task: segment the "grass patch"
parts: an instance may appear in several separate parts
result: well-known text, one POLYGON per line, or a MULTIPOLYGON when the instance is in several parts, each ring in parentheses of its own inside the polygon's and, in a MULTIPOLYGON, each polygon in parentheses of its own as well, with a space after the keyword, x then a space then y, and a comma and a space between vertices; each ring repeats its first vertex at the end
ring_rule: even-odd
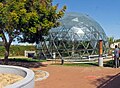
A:
MULTIPOLYGON (((62 65, 65 66, 72 66, 85 67, 98 66, 98 63, 66 63, 62 65)), ((59 64, 51 64, 54 65, 61 65, 59 64)))
POLYGON ((80 66, 87 67, 94 66, 98 66, 97 63, 72 63, 68 64, 64 64, 64 66, 80 66))
MULTIPOLYGON (((93 63, 95 62, 91 63, 76 63, 64 64, 64 66, 80 66, 87 67, 94 66, 98 66, 98 62, 93 63)), ((106 67, 113 67, 114 65, 114 60, 109 60, 111 61, 107 61, 103 63, 103 66, 106 67)))
MULTIPOLYGON (((85 67, 98 66, 98 62, 92 62, 90 63, 64 63, 63 66, 78 66, 85 67)), ((109 60, 111 61, 107 61, 103 63, 103 67, 113 67, 114 65, 114 60, 109 60)), ((53 63, 55 64, 51 64, 54 65, 60 65, 60 63, 53 63)))

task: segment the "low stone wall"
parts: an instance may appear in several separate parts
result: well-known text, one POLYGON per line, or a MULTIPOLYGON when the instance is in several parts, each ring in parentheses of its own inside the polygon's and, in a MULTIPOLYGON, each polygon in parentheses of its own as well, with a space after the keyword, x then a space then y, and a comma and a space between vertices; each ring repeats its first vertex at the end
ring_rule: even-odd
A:
POLYGON ((0 73, 6 73, 19 75, 25 78, 13 84, 7 86, 4 88, 34 88, 34 72, 31 70, 26 68, 15 66, 1 65, 0 66, 0 73))

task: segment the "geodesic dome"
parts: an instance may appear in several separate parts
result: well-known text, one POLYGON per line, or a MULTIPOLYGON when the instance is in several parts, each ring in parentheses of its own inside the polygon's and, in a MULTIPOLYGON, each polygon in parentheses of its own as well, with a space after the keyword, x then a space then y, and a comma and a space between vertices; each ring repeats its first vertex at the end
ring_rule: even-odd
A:
POLYGON ((53 52, 55 52, 57 58, 58 57, 64 59, 68 58, 71 59, 76 58, 78 59, 84 56, 94 55, 98 55, 99 50, 98 43, 99 40, 103 40, 103 53, 105 53, 107 41, 107 37, 104 31, 100 25, 94 20, 87 15, 83 14, 71 13, 66 13, 64 17, 61 20, 60 18, 61 25, 60 27, 54 28, 49 31, 49 35, 46 37, 44 42, 41 42, 40 47, 41 45, 41 51, 46 58, 50 58, 49 56, 53 57, 53 52))

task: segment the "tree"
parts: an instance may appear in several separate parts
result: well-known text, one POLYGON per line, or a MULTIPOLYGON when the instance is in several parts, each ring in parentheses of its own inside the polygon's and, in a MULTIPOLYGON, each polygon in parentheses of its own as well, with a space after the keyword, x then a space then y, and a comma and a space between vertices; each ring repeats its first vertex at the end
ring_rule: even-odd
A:
POLYGON ((109 49, 110 47, 110 45, 114 43, 114 37, 108 37, 109 49))
POLYGON ((58 6, 59 5, 52 6, 52 1, 50 0, 41 0, 41 2, 39 3, 43 3, 38 5, 41 5, 37 7, 41 7, 39 9, 37 8, 36 7, 37 11, 37 12, 40 16, 39 21, 40 21, 38 26, 39 26, 37 31, 36 32, 32 32, 30 33, 27 31, 26 30, 23 34, 23 37, 19 40, 23 40, 20 42, 27 42, 32 43, 36 42, 37 44, 44 39, 43 36, 48 34, 48 32, 51 28, 58 27, 60 24, 61 23, 57 20, 59 19, 63 16, 66 8, 66 6, 62 7, 64 8, 59 11, 57 10, 58 6))
POLYGON ((115 42, 120 42, 120 39, 116 39, 115 42))
POLYGON ((52 27, 56 27, 59 26, 58 18, 59 20, 64 14, 66 7, 64 6, 59 12, 57 9, 58 5, 52 6, 52 1, 50 0, 0 0, 0 37, 2 38, 3 44, 5 48, 5 57, 4 55, 5 64, 9 63, 8 62, 8 59, 10 46, 12 42, 16 38, 21 37, 18 35, 23 35, 23 41, 35 42, 39 41, 37 40, 40 39, 42 39, 42 35, 47 34, 48 30, 52 28, 52 27), (41 36, 39 37, 37 36, 41 36), (38 37, 38 39, 36 38, 38 37), (32 38, 32 41, 31 40, 32 38))

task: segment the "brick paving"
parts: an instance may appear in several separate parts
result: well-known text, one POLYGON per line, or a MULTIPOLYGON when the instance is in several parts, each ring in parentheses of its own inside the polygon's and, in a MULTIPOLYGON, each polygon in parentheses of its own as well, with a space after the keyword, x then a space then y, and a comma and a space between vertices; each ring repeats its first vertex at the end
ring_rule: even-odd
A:
POLYGON ((37 68, 35 69, 42 70, 49 72, 49 77, 47 79, 40 81, 36 81, 35 84, 35 88, 120 88, 120 76, 119 71, 120 73, 120 68, 116 68, 100 67, 76 67, 68 66, 70 67, 66 66, 57 66, 49 65, 46 67, 37 68))

